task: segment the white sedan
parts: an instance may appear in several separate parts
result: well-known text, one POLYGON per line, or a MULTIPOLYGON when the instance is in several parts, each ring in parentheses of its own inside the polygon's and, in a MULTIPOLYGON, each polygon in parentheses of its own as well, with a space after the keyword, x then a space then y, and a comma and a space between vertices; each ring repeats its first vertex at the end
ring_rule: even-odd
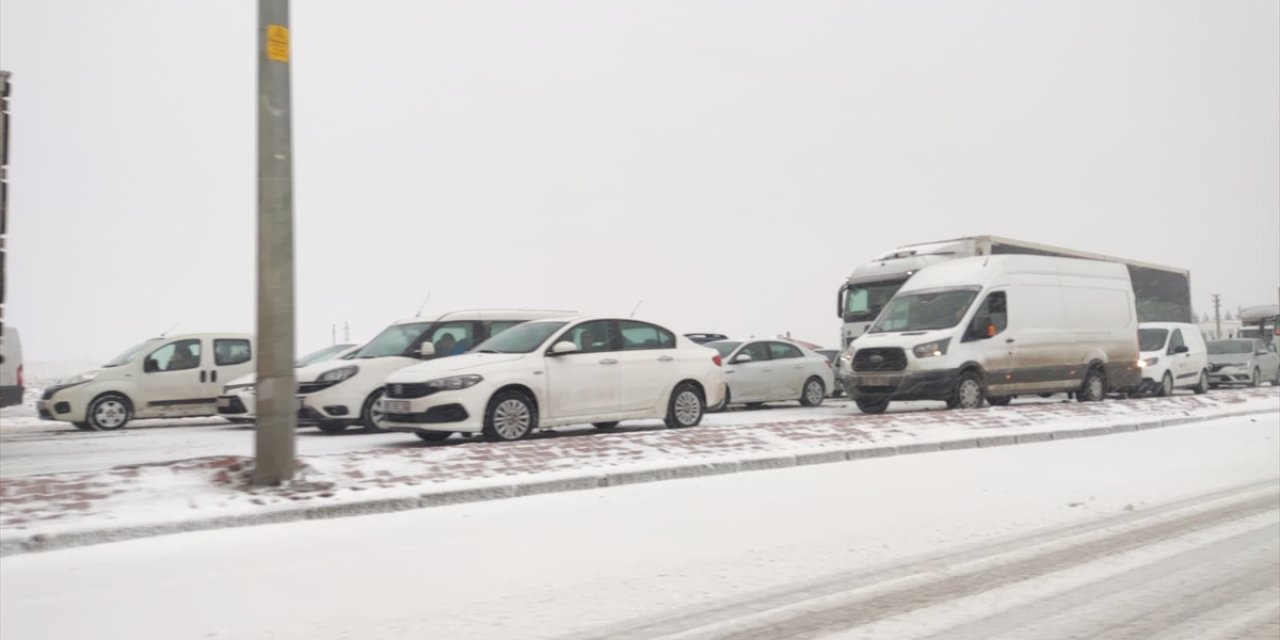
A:
POLYGON ((517 440, 542 427, 590 423, 600 429, 611 429, 624 419, 663 419, 670 428, 699 425, 707 406, 721 404, 726 386, 719 354, 660 326, 632 319, 578 318, 529 321, 484 341, 468 354, 422 363, 394 372, 386 378, 383 428, 416 433, 423 440, 441 440, 456 432, 481 433, 493 440, 517 440))
POLYGON ((732 404, 746 404, 750 407, 773 401, 799 401, 801 406, 819 406, 834 385, 834 375, 831 363, 825 356, 795 344, 779 340, 762 340, 740 341, 725 340, 705 344, 720 353, 725 363, 724 371, 729 388, 722 408, 732 404))

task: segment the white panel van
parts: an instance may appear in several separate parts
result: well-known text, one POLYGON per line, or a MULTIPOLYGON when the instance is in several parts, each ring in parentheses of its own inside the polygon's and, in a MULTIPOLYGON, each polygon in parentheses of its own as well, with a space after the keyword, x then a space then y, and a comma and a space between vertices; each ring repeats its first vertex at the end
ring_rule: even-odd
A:
POLYGON ((885 307, 868 333, 857 340, 841 357, 849 393, 864 413, 882 413, 893 400, 945 400, 950 407, 975 408, 986 402, 1002 406, 1018 395, 1074 392, 1080 401, 1098 401, 1109 391, 1130 391, 1139 382, 1137 324, 1133 290, 1127 269, 1121 264, 1088 260, 1020 255, 970 257, 930 266, 915 274, 885 307))

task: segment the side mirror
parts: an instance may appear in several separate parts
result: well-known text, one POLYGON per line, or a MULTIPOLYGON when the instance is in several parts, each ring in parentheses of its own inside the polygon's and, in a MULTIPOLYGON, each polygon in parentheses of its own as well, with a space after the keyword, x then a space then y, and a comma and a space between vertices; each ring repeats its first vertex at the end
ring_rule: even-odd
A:
POLYGON ((155 372, 159 370, 159 366, 157 361, 149 357, 144 360, 144 372, 155 372))
POLYGON ((734 358, 733 363, 738 364, 753 362, 753 358, 749 354, 743 353, 734 358))
POLYGON ((552 346, 551 353, 553 355, 563 355, 575 353, 580 351, 579 347, 574 343, 570 341, 561 341, 552 346))
POLYGON ((1189 347, 1185 345, 1181 345, 1173 348, 1173 353, 1176 354, 1189 353, 1189 347))
POLYGON ((431 341, 425 341, 420 345, 419 354, 421 357, 428 358, 433 357, 436 353, 434 345, 431 341))

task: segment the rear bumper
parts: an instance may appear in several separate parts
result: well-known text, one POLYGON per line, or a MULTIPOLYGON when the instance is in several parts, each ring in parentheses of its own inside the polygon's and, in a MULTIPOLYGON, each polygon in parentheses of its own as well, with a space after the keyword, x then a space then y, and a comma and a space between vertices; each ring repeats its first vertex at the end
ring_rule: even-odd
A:
POLYGON ((25 390, 23 386, 12 385, 10 386, 0 386, 0 407, 16 405, 21 404, 23 400, 25 390))
POLYGON ((855 372, 845 380, 846 392, 855 399, 884 400, 947 400, 952 394, 960 371, 953 369, 940 369, 942 370, 862 373, 855 372))

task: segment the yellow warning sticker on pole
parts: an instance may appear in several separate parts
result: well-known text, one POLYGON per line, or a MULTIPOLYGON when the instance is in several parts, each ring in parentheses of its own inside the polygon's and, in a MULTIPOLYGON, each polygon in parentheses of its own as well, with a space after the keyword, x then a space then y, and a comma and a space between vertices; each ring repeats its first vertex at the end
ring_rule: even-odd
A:
POLYGON ((287 63, 289 62, 289 28, 279 25, 272 24, 267 26, 266 47, 266 53, 269 60, 287 63))

